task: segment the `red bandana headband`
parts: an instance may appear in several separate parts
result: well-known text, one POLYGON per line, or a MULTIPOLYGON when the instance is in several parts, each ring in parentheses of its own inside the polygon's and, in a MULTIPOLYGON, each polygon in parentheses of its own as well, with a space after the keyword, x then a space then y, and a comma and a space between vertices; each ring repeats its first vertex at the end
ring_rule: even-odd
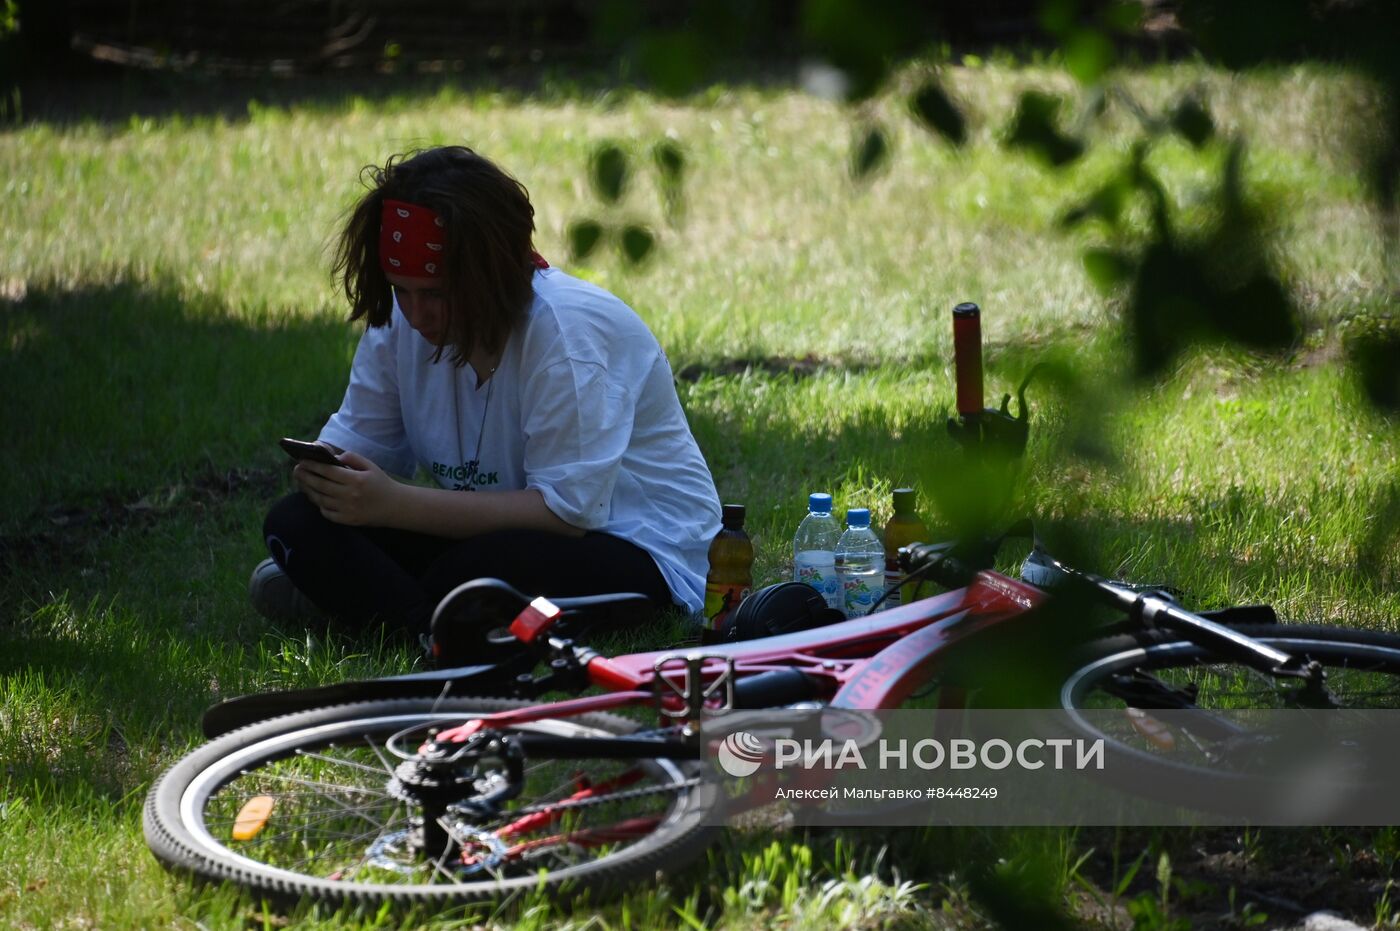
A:
MULTIPOLYGON (((446 233, 443 219, 430 208, 401 201, 385 199, 382 206, 379 250, 381 267, 385 273, 413 277, 438 277, 442 270, 446 233)), ((548 263, 536 252, 532 252, 532 261, 537 268, 549 268, 548 263)))
POLYGON ((387 198, 383 203, 379 246, 381 267, 386 273, 412 277, 436 277, 442 268, 442 260, 446 237, 443 220, 429 208, 387 198))

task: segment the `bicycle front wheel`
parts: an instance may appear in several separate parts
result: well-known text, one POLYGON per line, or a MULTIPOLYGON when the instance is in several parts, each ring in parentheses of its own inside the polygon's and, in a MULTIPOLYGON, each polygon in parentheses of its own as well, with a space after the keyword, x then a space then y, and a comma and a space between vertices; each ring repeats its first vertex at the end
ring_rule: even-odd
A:
MULTIPOLYGON (((712 836, 705 817, 717 803, 716 792, 701 781, 696 763, 665 759, 608 759, 603 741, 594 759, 525 759, 520 792, 497 811, 473 809, 469 800, 490 788, 478 782, 447 789, 461 795, 461 804, 448 800, 429 813, 394 777, 402 758, 392 750, 423 745, 431 732, 525 703, 486 699, 406 700, 346 704, 265 721, 220 737, 179 761, 154 784, 147 800, 143 823, 148 846, 164 864, 213 880, 228 880, 277 899, 309 898, 339 905, 449 905, 500 898, 541 887, 555 894, 600 893, 650 879, 657 871, 673 869, 700 855, 712 836), (446 846, 424 842, 432 836, 449 839, 446 846)), ((612 715, 591 714, 533 722, 514 729, 515 733, 597 738, 633 732, 636 723, 612 715)))
MULTIPOLYGON (((1174 633, 1158 629, 1092 641, 1074 661, 1058 692, 1058 704, 1082 736, 1104 740, 1107 752, 1131 768, 1144 772, 1174 771, 1195 792, 1239 787, 1241 780, 1259 775, 1250 771, 1250 742, 1227 723, 1251 711, 1317 707, 1298 679, 1273 676, 1219 655, 1174 633), (1164 709, 1185 709, 1199 724, 1182 728, 1181 739, 1165 737, 1138 713, 1164 709)), ((1239 632, 1294 656, 1304 656, 1324 666, 1329 707, 1360 709, 1400 709, 1400 635, 1318 625, 1239 625, 1239 632)))

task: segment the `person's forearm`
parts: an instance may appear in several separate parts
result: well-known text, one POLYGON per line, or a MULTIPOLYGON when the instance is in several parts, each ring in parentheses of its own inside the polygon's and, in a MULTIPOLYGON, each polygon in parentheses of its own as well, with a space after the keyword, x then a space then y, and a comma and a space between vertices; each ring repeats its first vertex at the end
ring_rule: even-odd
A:
POLYGON ((468 492, 403 484, 390 526, 401 529, 458 539, 503 529, 535 529, 570 536, 582 536, 584 531, 562 520, 549 509, 538 489, 468 492))

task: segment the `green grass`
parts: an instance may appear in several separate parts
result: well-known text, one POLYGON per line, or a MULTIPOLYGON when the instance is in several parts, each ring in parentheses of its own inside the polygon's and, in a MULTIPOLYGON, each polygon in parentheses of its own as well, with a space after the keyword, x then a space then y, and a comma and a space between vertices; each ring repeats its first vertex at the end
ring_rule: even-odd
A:
MULTIPOLYGON (((1078 362, 1079 388, 1048 382, 1032 389, 1036 421, 1018 506, 1072 533, 1095 570, 1181 586, 1199 606, 1269 600, 1293 619, 1333 619, 1393 631, 1400 616, 1400 549, 1396 543, 1397 432, 1359 403, 1335 349, 1347 318, 1393 302, 1366 193, 1342 143, 1367 125, 1368 90, 1346 74, 1314 67, 1234 77, 1189 64, 1147 68, 1122 77, 1136 98, 1158 107, 1188 86, 1202 87, 1221 129, 1248 137, 1247 184, 1271 206, 1272 250, 1303 310, 1308 335, 1293 357, 1266 362, 1220 351, 1193 355, 1159 386, 1126 388, 1114 307, 1088 283, 1078 256, 1097 234, 1056 232, 1056 218, 1120 163, 1136 129, 1117 109, 1097 128, 1091 157, 1057 175, 998 145, 1020 89, 1049 86, 1073 98, 1073 83, 1051 70, 1002 66, 951 69, 949 82, 973 118, 970 146, 954 153, 904 118, 894 98, 873 105, 895 138, 892 166, 862 188, 845 171, 855 121, 834 105, 781 89, 719 88, 678 103, 633 92, 524 94, 453 88, 287 108, 249 104, 246 116, 33 122, 0 133, 0 400, 0 559, 0 924, 15 927, 263 927, 283 922, 232 890, 207 890, 167 876, 145 852, 137 821, 151 778, 198 740, 198 712, 219 696, 406 670, 413 658, 404 648, 275 630, 248 609, 243 585, 259 554, 261 511, 288 483, 276 436, 311 434, 338 403, 355 338, 326 273, 326 245, 363 165, 415 144, 466 142, 513 170, 532 190, 544 255, 617 291, 648 320, 683 378, 679 391, 724 500, 747 503, 760 583, 784 578, 806 493, 819 487, 886 520, 891 488, 915 482, 930 501, 950 449, 942 424, 952 401, 947 308, 962 299, 983 304, 990 396, 1011 390, 1036 359, 1063 356, 1078 362), (567 263, 564 228, 584 214, 658 224, 662 249, 642 272, 629 273, 610 253, 582 267, 567 263), (632 151, 638 171, 623 206, 605 211, 587 188, 588 151, 608 138, 632 151), (669 133, 686 148, 689 179, 683 223, 668 227, 645 153, 669 133)), ((708 920, 726 927, 827 926, 987 927, 996 901, 1069 902, 1086 921, 1127 928, 1127 905, 1144 897, 1182 915, 1238 914, 1282 864, 1327 861, 1344 883, 1322 884, 1308 905, 1338 907, 1370 923, 1388 912, 1397 848, 1394 831, 1211 833, 927 830, 812 834, 735 830, 693 871, 598 910, 598 926, 643 928, 708 920)), ((1162 144, 1151 163, 1189 219, 1217 183, 1223 148, 1162 144)), ((534 899, 468 919, 523 928, 589 924, 534 899)), ((396 926, 373 916, 325 916, 303 908, 293 916, 307 927, 396 926)), ((627 637, 626 648, 646 648, 675 633, 670 627, 627 637)))

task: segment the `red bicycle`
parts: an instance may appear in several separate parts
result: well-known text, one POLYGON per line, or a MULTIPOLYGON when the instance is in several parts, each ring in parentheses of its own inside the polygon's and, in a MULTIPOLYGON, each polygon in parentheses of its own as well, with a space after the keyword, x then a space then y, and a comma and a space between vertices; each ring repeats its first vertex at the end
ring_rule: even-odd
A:
MULTIPOLYGON (((859 619, 746 642, 608 657, 567 636, 601 615, 635 604, 634 596, 532 602, 500 584, 478 581, 462 586, 438 607, 438 621, 470 616, 477 630, 509 623, 481 648, 499 651, 493 662, 324 688, 239 698, 209 710, 204 723, 212 740, 177 762, 152 786, 143 815, 147 844, 166 865, 277 897, 313 898, 339 904, 449 904, 496 899, 541 887, 560 892, 622 888, 698 858, 712 838, 722 792, 701 774, 700 717, 729 709, 807 707, 870 710, 896 708, 940 685, 942 708, 975 701, 989 680, 970 680, 953 660, 970 647, 1053 622, 1060 590, 1087 594, 1118 615, 1110 627, 1068 631, 1058 638, 1049 701, 1087 736, 1105 740, 1109 754, 1139 767, 1175 767, 1192 778, 1230 780, 1210 748, 1238 743, 1239 729, 1220 709, 1400 707, 1400 637, 1376 632, 1280 623, 1266 606, 1193 614, 1168 595, 1077 572, 1036 546, 1018 579, 992 569, 998 540, 910 546, 901 555, 907 572, 948 588, 944 593, 859 619), (1157 753, 1149 727, 1106 731, 1078 712, 1104 708, 1190 711, 1193 756, 1183 759, 1157 753), (599 693, 541 703, 545 692, 599 693)), ((1015 446, 1026 412, 982 411, 976 315, 963 304, 958 315, 959 431, 1015 446)))

